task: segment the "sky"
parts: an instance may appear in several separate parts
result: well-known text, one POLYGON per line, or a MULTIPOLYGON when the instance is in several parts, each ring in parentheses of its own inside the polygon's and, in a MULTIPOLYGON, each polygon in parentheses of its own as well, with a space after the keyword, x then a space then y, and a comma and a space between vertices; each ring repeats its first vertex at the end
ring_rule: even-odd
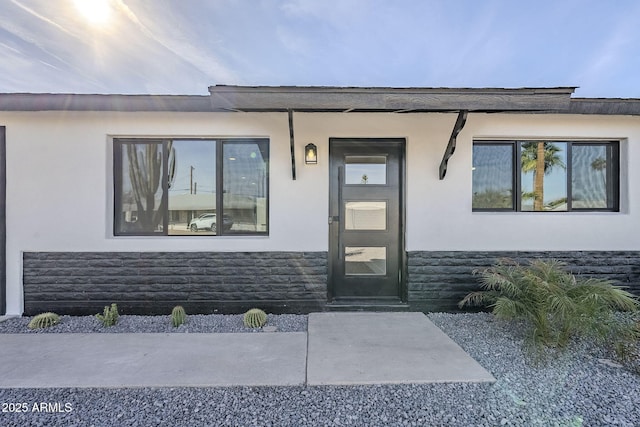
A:
POLYGON ((465 87, 544 87, 577 86, 576 97, 640 98, 640 0, 219 0, 0 0, 0 92, 59 93, 179 94, 208 95, 208 87, 216 84, 258 86, 465 87))

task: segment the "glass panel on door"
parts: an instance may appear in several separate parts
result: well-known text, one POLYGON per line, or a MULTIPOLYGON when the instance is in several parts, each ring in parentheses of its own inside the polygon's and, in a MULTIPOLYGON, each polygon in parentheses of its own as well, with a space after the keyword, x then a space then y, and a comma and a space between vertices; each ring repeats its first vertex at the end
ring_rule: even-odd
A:
POLYGON ((387 203, 383 201, 364 202, 364 201, 345 202, 345 230, 386 230, 386 221, 387 203))
POLYGON ((345 184, 350 185, 364 185, 369 184, 386 185, 386 162, 387 160, 385 156, 345 156, 345 184))
POLYGON ((345 247, 345 275, 386 275, 386 247, 345 247))

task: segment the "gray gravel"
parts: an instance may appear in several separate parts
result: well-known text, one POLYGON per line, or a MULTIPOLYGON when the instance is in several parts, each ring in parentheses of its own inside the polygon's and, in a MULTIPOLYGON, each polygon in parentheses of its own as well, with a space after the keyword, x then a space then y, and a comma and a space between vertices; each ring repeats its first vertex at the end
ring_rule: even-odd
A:
MULTIPOLYGON (((171 325, 171 316, 151 316, 121 315, 116 325, 106 328, 95 316, 60 316, 61 320, 59 324, 49 328, 32 330, 27 327, 31 317, 12 318, 0 323, 0 333, 119 333, 200 333, 245 332, 250 333, 261 332, 261 329, 246 328, 243 323, 243 315, 187 315, 186 323, 176 328, 171 325)), ((307 315, 278 315, 268 314, 266 327, 275 327, 278 332, 307 332, 307 315)))
MULTIPOLYGON (((26 403, 26 413, 0 413, 0 426, 147 426, 151 425, 264 426, 511 426, 640 426, 640 376, 624 369, 603 364, 598 360, 612 357, 606 351, 587 342, 575 342, 565 354, 551 354, 547 365, 535 367, 528 364, 521 351, 522 331, 516 326, 497 321, 490 314, 430 314, 431 319, 496 377, 496 384, 452 384, 333 387, 265 387, 134 389, 48 389, 42 390, 20 389, 0 390, 0 404, 26 403), (50 403, 50 409, 72 409, 68 412, 48 413, 35 412, 32 405, 39 402, 50 403)), ((5 324, 0 324, 0 332, 5 331, 5 324)))

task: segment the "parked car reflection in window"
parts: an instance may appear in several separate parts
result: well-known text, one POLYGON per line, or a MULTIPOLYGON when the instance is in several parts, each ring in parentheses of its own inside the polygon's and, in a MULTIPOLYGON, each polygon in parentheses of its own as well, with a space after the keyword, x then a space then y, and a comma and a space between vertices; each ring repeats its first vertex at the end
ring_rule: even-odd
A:
MULTIPOLYGON (((197 232, 203 230, 217 232, 217 215, 214 213, 205 213, 194 219, 189 222, 187 229, 193 232, 197 232)), ((233 221, 231 217, 227 215, 223 215, 223 229, 226 231, 231 229, 233 225, 233 221)))

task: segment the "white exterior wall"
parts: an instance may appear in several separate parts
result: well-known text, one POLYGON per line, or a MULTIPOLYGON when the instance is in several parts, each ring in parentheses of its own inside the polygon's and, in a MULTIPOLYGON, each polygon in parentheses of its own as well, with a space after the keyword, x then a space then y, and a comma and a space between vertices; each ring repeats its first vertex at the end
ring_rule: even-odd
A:
POLYGON ((328 141, 330 137, 406 137, 406 190, 407 250, 640 250, 640 194, 635 184, 640 181, 640 168, 628 165, 640 165, 640 117, 496 114, 470 114, 465 127, 458 137, 457 148, 449 163, 447 175, 443 181, 438 180, 438 169, 457 114, 315 113, 294 113, 297 181, 292 180, 287 114, 283 113, 197 113, 15 112, 0 114, 0 126, 6 126, 7 164, 7 314, 22 313, 22 251, 326 251, 328 247, 328 141), (112 137, 153 137, 268 137, 270 141, 270 194, 269 237, 242 236, 214 237, 173 236, 161 237, 113 237, 113 192, 112 137), (475 213, 471 211, 472 143, 473 138, 502 138, 619 139, 623 141, 621 148, 621 213, 475 213), (304 165, 303 149, 310 141, 318 146, 318 165, 304 165))
MULTIPOLYGON (((431 209, 425 213, 433 222, 434 227, 421 227, 410 235, 409 250, 426 247, 419 242, 433 240, 443 250, 640 250, 640 213, 637 208, 640 201, 640 194, 636 183, 640 182, 640 118, 636 117, 545 115, 470 115, 467 124, 458 138, 458 146, 445 181, 452 179, 442 187, 440 202, 449 204, 444 216, 431 209), (473 139, 492 138, 500 139, 517 138, 573 140, 580 139, 621 140, 620 212, 573 212, 567 213, 501 212, 489 213, 471 212, 472 158, 472 141, 473 139)), ((437 249, 431 244, 427 244, 428 250, 437 249)))

